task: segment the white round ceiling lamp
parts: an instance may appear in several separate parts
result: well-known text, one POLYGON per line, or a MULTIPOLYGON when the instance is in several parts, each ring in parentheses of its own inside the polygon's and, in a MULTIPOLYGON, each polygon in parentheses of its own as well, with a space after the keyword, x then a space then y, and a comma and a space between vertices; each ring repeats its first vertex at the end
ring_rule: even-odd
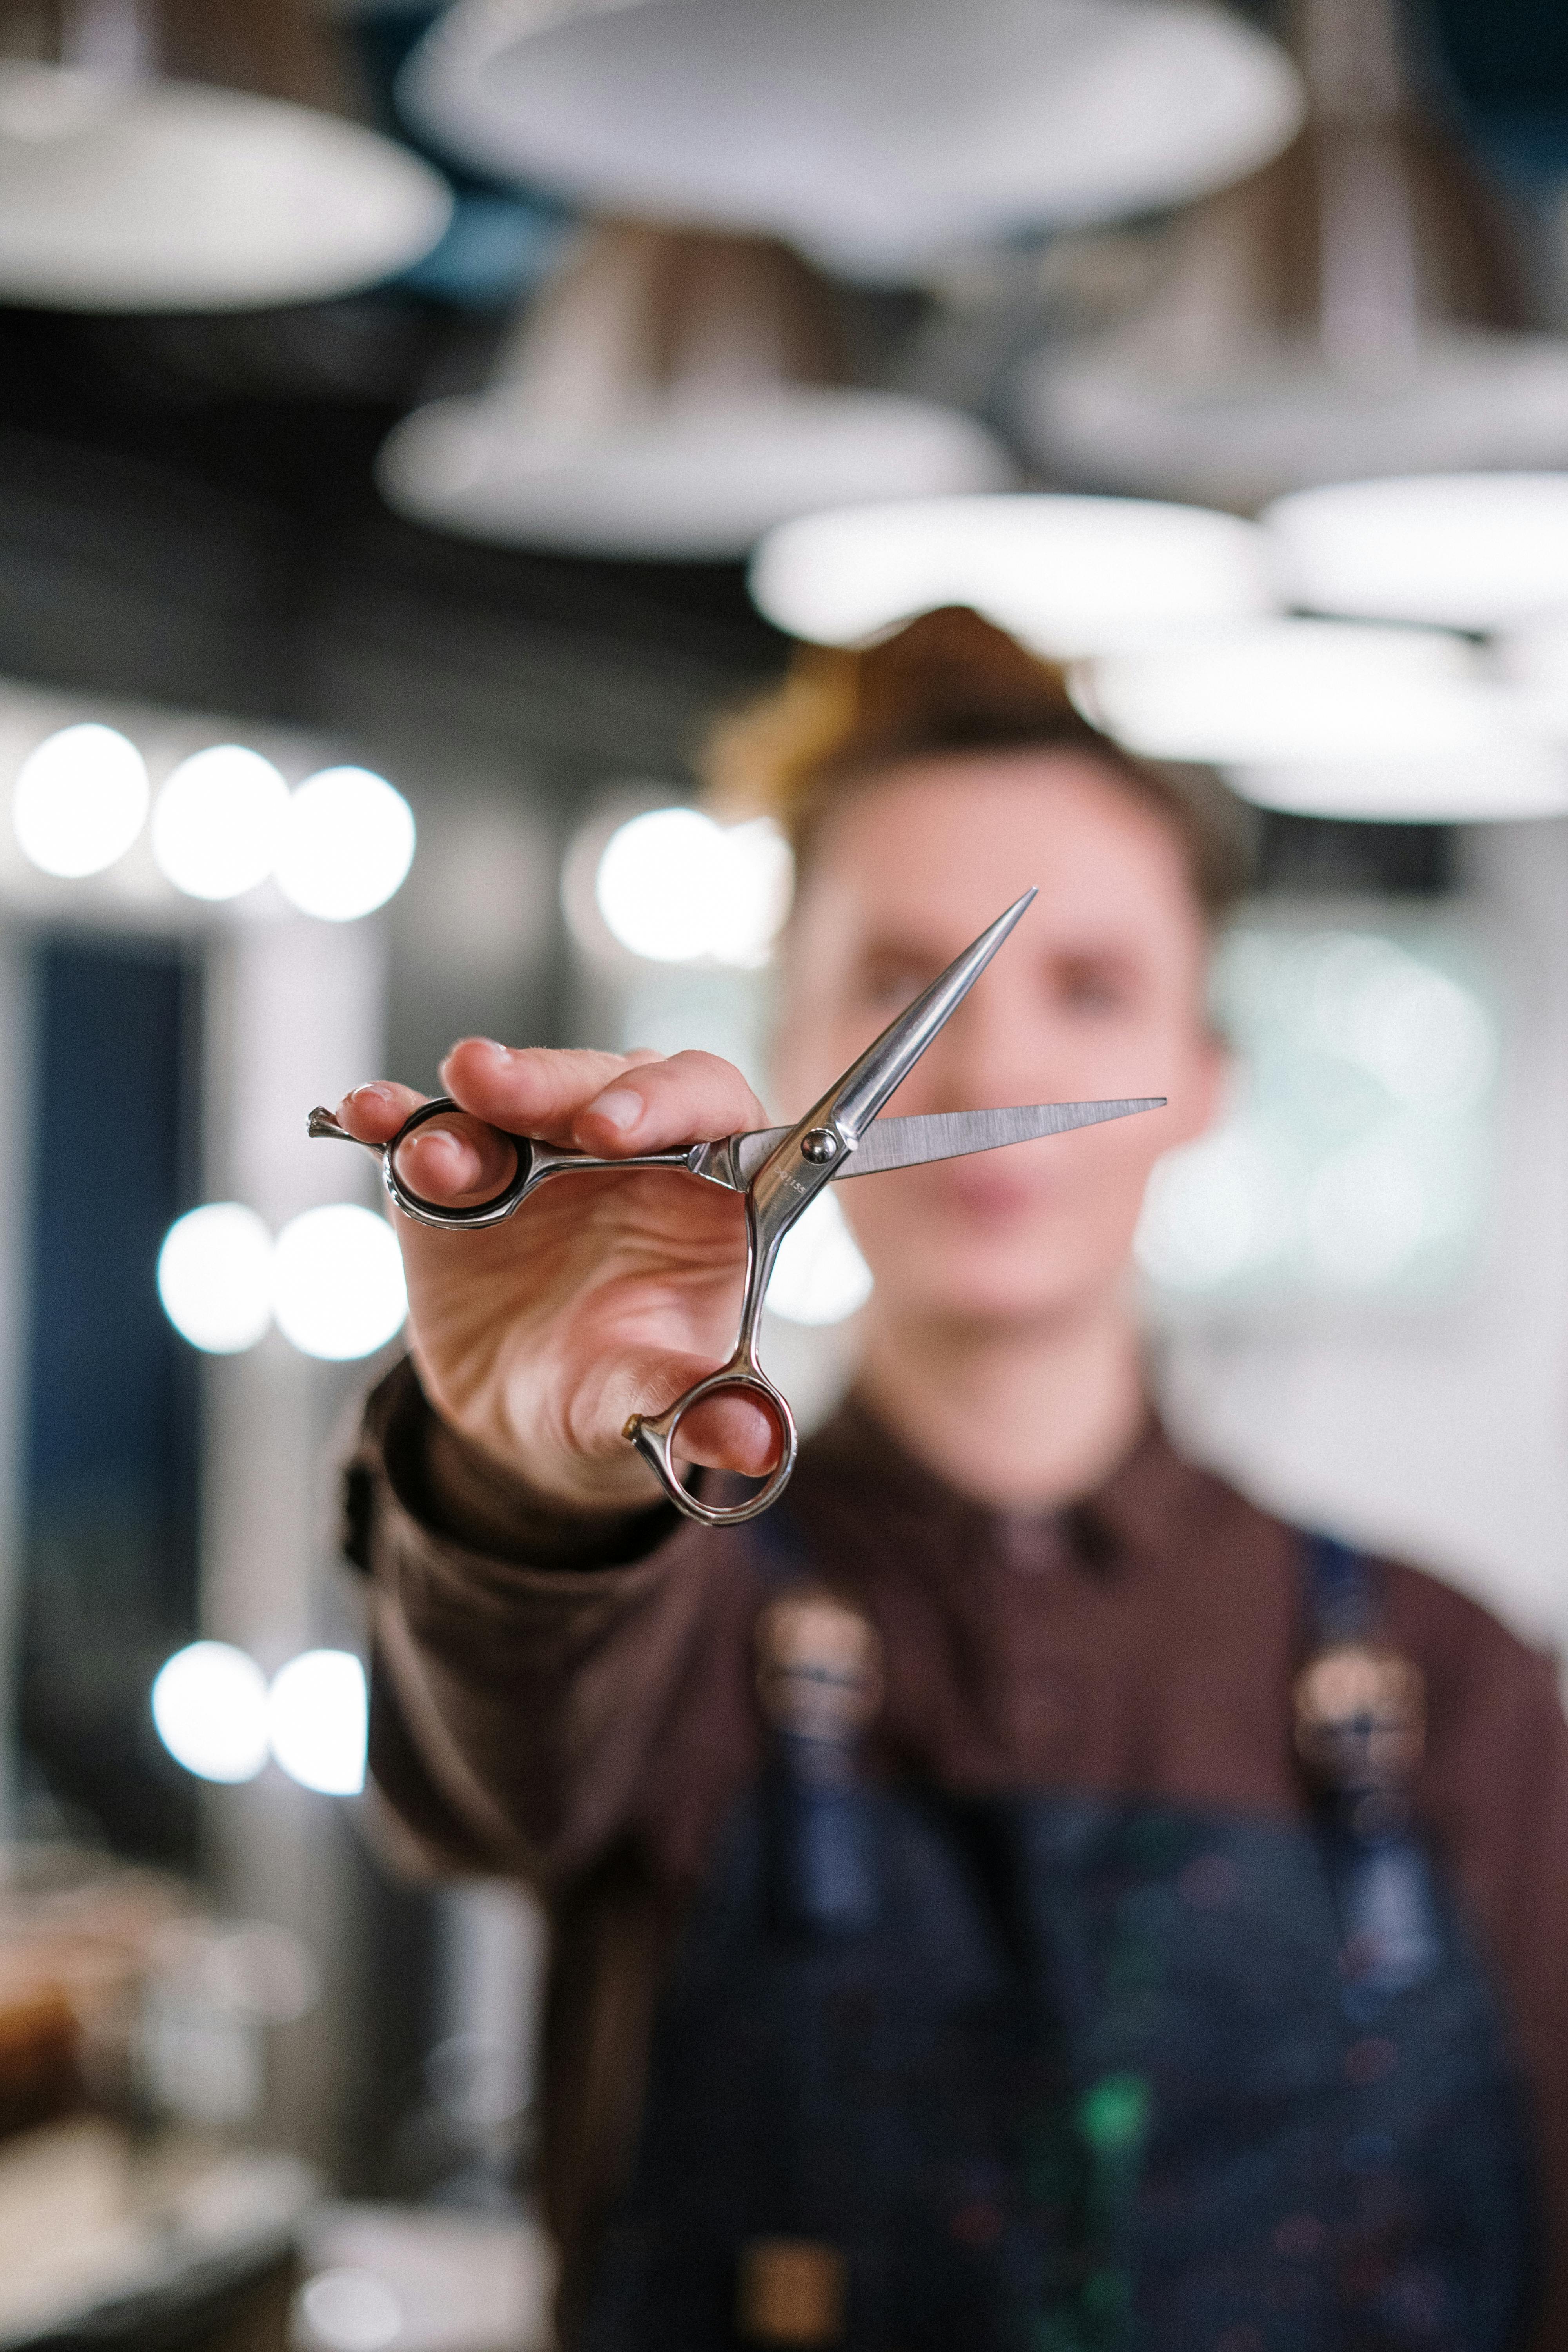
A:
POLYGON ((228 900, 262 883, 272 870, 289 806, 289 790, 279 770, 260 754, 237 744, 218 744, 197 752, 179 763, 162 786, 153 807, 151 832, 153 857, 167 879, 186 895, 213 902, 228 900))
MULTIPOLYGON (((1378 620, 1422 623, 1476 632, 1506 628, 1568 604, 1568 472, 1411 476, 1343 482, 1289 495, 1267 508, 1260 520, 1273 544, 1282 589, 1290 603, 1311 611, 1378 620)), ((1568 353, 1564 352, 1563 386, 1568 398, 1568 353)))
POLYGON ((1268 540, 1257 527, 1236 517, 1194 507, 1130 499, 1015 494, 911 500, 816 514, 776 527, 756 549, 750 577, 752 598, 769 620, 796 637, 825 644, 854 644, 940 605, 968 604, 1038 651, 1069 659, 1197 627, 1268 613, 1276 604, 1268 540))
POLYGON ((768 239, 619 223, 584 232, 503 353, 492 385, 480 394, 443 399, 416 411, 394 430, 378 458, 377 481, 391 506, 414 520, 472 537, 612 556, 705 560, 742 556, 765 530, 784 518, 834 503, 995 488, 1013 479, 1012 463, 978 421, 936 403, 843 383, 843 338, 833 290, 795 255, 768 239))
POLYGON ((186 1645, 165 1661, 152 1686, 151 1704, 154 1725, 163 1747, 186 1770, 205 1780, 231 1786, 255 1779, 266 1763, 268 1747, 267 1722, 268 1685, 259 1666, 245 1652, 222 1642, 203 1640, 186 1645))
POLYGON ((1207 374, 1132 337, 1079 355, 1046 352, 1019 371, 1013 409, 1018 432, 1040 462, 1068 478, 1100 486, 1256 507, 1293 487, 1380 475, 1395 467, 1437 472, 1475 466, 1529 468, 1568 462, 1568 338, 1431 328, 1407 360, 1357 373, 1338 371, 1309 345, 1222 355, 1207 374))
POLYGON ((262 1339, 271 1324, 272 1235, 255 1211, 233 1201, 205 1203, 177 1219, 165 1236, 157 1260, 156 1281, 161 1303, 170 1320, 188 1343, 207 1353, 232 1354, 246 1351, 262 1339))
POLYGON ((267 1698, 268 1739, 274 1759, 299 1785, 325 1795, 358 1795, 364 1783, 367 1753, 368 1707, 365 1675, 360 1659, 350 1652, 322 1649, 305 1652, 287 1664, 273 1678, 267 1698))
POLYGON ((280 1331, 302 1353, 326 1361, 344 1361, 367 1356, 391 1340, 405 1321, 407 1302, 401 1257, 395 1234, 384 1217, 350 1202, 308 1209, 283 1227, 274 1246, 271 1267, 272 1307, 280 1331))
POLYGON ((28 861, 42 872, 59 878, 80 879, 107 870, 131 848, 140 833, 148 811, 149 785, 145 762, 136 746, 117 730, 94 722, 82 722, 58 730, 34 748, 18 771, 13 794, 13 823, 17 841, 28 861))
POLYGON ((790 906, 795 867, 788 844, 769 818, 724 827, 699 809, 672 806, 643 812, 615 829, 600 856, 595 877, 595 903, 605 926, 621 948, 650 961, 671 963, 710 960, 740 970, 765 965, 790 906))
POLYGON ((595 210, 780 235, 842 274, 890 282, 915 277, 953 247, 1037 227, 1079 225, 1190 200, 1250 173, 1285 145, 1302 118, 1301 86, 1280 47, 1218 7, 1186 0, 977 0, 959 10, 936 0, 461 0, 435 27, 405 69, 399 96, 415 119, 458 154, 490 172, 552 188, 595 210))
POLYGON ((387 781, 370 771, 352 765, 326 769, 306 779, 289 797, 281 823, 276 873, 281 892, 300 911, 327 921, 354 920, 374 911, 396 893, 411 866, 416 846, 416 824, 408 803, 387 781))
POLYGON ((377 481, 389 504, 411 520, 479 539, 549 546, 605 555, 717 559, 742 555, 779 520, 839 501, 920 497, 936 488, 959 491, 991 489, 1010 478, 1011 467, 985 428, 954 410, 896 394, 803 385, 773 388, 757 396, 691 399, 595 427, 541 426, 503 391, 431 403, 395 427, 377 460, 377 481))
POLYGON ((1300 619, 1248 624, 1172 648, 1111 656, 1083 665, 1074 677, 1074 693, 1087 714, 1131 749, 1152 757, 1218 764, 1237 791, 1259 805, 1297 814, 1363 821, 1453 823, 1534 818, 1568 813, 1568 760, 1545 740, 1519 696, 1486 674, 1474 649, 1458 636, 1430 630, 1300 619))
POLYGON ((33 63, 0 62, 0 299, 84 312, 227 310, 319 300, 377 283, 410 266, 435 245, 451 218, 452 197, 440 175, 389 139, 331 115, 247 93, 163 80, 121 81, 33 63))

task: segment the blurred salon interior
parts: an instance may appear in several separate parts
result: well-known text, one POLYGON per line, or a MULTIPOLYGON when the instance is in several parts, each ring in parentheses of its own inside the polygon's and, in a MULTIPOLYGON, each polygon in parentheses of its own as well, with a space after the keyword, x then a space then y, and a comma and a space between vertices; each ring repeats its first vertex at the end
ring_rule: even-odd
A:
MULTIPOLYGON (((305 1114, 384 1071, 426 1091, 455 1037, 721 1053, 766 1093, 772 947, 790 906, 790 852, 767 819, 727 823, 700 805, 694 759, 711 719, 780 678, 794 645, 857 646, 933 606, 969 605, 1067 668, 1077 707, 1132 753, 1217 771, 1243 814, 1253 879, 1218 948, 1215 1008, 1235 1057, 1220 1124, 1157 1165, 1138 1235, 1139 1286, 1162 1414, 1186 1451, 1283 1516, 1430 1568, 1540 1650, 1568 1647, 1568 15, 1557 0, 0 0, 0 2345, 163 2352, 547 2352, 553 2257, 534 2196, 542 1915, 513 1884, 411 1871, 367 1784, 364 1595, 342 1561, 342 1475, 364 1393, 401 1350, 404 1276, 372 1161, 309 1142, 305 1114)), ((786 1244, 769 1295, 763 1355, 809 1430, 843 1392, 871 1276, 827 1192, 786 1244)))

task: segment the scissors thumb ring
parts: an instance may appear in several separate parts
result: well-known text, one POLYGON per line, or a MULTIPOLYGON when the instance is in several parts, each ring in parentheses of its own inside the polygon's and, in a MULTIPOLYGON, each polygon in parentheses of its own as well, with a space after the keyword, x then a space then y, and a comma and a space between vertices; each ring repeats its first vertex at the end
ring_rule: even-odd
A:
POLYGON ((798 1448, 797 1430, 786 1398, 762 1374, 743 1339, 731 1361, 691 1387, 658 1415, 632 1415, 623 1432, 653 1469, 666 1493, 686 1515, 716 1528, 742 1524, 766 1512, 783 1493, 795 1467, 798 1448), (687 1414, 700 1403, 723 1393, 748 1395, 760 1403, 777 1428, 780 1458, 756 1492, 738 1504, 725 1507, 706 1505, 685 1486, 673 1458, 676 1433, 687 1414))

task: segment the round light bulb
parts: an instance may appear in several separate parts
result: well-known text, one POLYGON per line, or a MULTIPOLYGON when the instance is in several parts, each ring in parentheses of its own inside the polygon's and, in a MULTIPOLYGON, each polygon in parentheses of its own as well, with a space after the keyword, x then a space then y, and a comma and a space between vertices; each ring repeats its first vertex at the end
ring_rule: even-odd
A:
POLYGON ((206 1352, 232 1355, 255 1346, 270 1324, 272 1239, 267 1225, 255 1212, 235 1202, 207 1203, 178 1218, 166 1234, 158 1256, 156 1279, 161 1303, 172 1324, 190 1344, 206 1352))
POLYGON ((291 795, 283 824, 276 877, 286 898, 302 912, 326 920, 347 921, 370 914, 394 895, 409 871, 415 850, 416 826, 407 802, 384 779, 363 768, 345 766, 326 769, 307 779, 291 795))
POLYGON ((64 878, 82 878, 107 869, 130 849, 146 818, 149 794, 146 766, 137 747, 117 730, 95 722, 69 726, 47 738, 27 757, 17 774, 13 801, 14 829, 24 854, 40 871, 64 878))
POLYGON ((382 1216, 354 1204, 336 1204, 310 1210, 291 1220, 279 1235, 272 1256, 272 1307, 280 1330, 300 1352, 324 1360, 346 1360, 369 1355, 395 1337, 406 1315, 406 1293, 400 1253, 394 1233, 382 1216))
POLYGON ((245 1652, 222 1642, 201 1640, 171 1655, 153 1681, 151 1702, 154 1725, 164 1748, 187 1771, 210 1781, 233 1784, 250 1780, 261 1770, 268 1756, 268 1686, 259 1666, 245 1652))
POLYGON ((646 812, 617 828, 602 853, 595 883, 597 908, 613 937, 630 952, 654 961, 677 962, 707 958, 744 969, 765 963, 790 902, 794 866, 788 845, 769 819, 725 828, 698 810, 672 807, 646 812))
POLYGON ((328 1795, 356 1795, 364 1785, 368 1716, 365 1678, 360 1660, 350 1653, 323 1649, 308 1652, 295 1658, 274 1677, 267 1700, 267 1731, 273 1757, 285 1771, 300 1785, 328 1795))
POLYGON ((226 900, 259 885, 272 870, 289 803, 288 788, 275 766, 258 753, 237 745, 223 743, 195 753, 174 770, 157 795, 151 822, 153 857, 167 878, 187 895, 208 901, 226 900))

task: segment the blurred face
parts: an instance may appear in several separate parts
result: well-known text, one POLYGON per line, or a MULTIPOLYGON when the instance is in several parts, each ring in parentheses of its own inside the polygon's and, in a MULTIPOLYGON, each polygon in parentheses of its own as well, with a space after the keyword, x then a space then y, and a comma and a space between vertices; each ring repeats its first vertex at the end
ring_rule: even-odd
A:
POLYGON ((1204 1016, 1206 939, 1176 841, 1163 823, 1089 757, 1024 752, 946 756, 891 771, 853 793, 826 824, 792 923, 775 1069, 781 1113, 801 1113, 905 1004, 1032 882, 1039 897, 889 1106, 892 1115, 1048 1101, 1165 1094, 1170 1108, 1058 1137, 836 1187, 877 1283, 876 1315, 975 1322, 1030 1320, 1092 1310, 1120 1290, 1150 1168, 1163 1152, 1203 1131, 1215 1111, 1223 1060, 1204 1016))

